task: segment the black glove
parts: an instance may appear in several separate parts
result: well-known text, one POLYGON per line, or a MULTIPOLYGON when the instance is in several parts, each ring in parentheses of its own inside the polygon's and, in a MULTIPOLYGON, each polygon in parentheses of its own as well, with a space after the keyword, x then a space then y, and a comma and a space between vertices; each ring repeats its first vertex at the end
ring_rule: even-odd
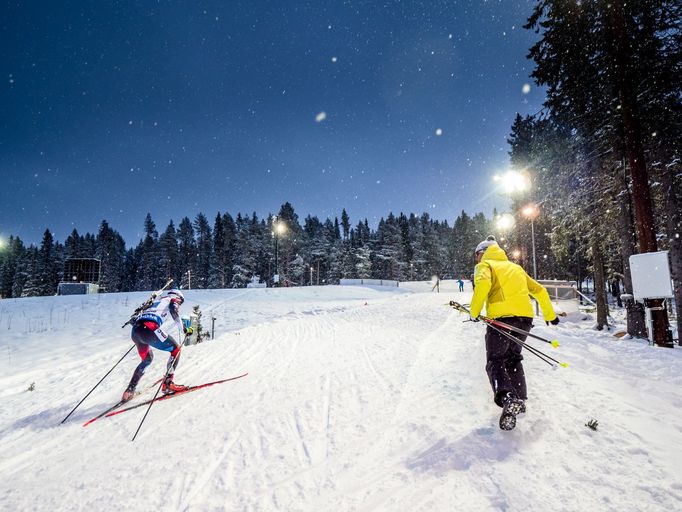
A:
POLYGON ((470 317, 470 321, 475 322, 480 322, 480 319, 478 317, 474 318, 475 317, 470 317))
POLYGON ((546 325, 550 326, 549 325, 551 324, 553 325, 557 325, 559 324, 559 320, 558 315, 556 318, 550 321, 546 321, 546 325))

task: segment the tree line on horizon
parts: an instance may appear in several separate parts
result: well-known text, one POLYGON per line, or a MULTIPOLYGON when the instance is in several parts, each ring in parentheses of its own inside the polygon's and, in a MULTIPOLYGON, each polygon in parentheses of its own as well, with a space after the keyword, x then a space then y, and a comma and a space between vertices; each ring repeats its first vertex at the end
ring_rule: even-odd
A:
POLYGON ((26 246, 19 237, 10 236, 6 249, 0 252, 0 293, 4 298, 54 295, 63 277, 64 262, 71 258, 95 258, 100 260, 100 290, 107 292, 135 291, 158 289, 169 277, 186 288, 244 288, 255 276, 272 286, 275 273, 293 285, 338 283, 340 278, 368 278, 402 280, 429 280, 432 276, 469 278, 473 271, 473 248, 493 230, 493 221, 480 212, 472 216, 463 211, 450 227, 447 221, 434 220, 426 212, 419 216, 392 213, 380 220, 376 229, 371 229, 366 218, 352 226, 345 208, 339 218, 321 220, 309 214, 302 223, 289 202, 282 205, 278 213, 261 219, 254 213, 249 216, 238 214, 235 219, 228 213, 217 213, 212 225, 205 214, 199 213, 192 222, 187 216, 176 225, 172 220, 160 235, 150 213, 144 219, 144 236, 136 246, 128 247, 120 234, 103 219, 97 233, 80 235, 75 228, 62 244, 47 229, 39 246, 26 246), (275 223, 285 227, 280 235, 275 228, 275 223))

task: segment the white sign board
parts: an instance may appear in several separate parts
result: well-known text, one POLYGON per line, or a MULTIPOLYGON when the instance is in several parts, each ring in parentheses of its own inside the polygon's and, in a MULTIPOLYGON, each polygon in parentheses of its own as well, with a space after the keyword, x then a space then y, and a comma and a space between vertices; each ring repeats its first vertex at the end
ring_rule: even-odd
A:
POLYGON ((668 251, 661 251, 657 252, 639 254, 630 256, 629 260, 632 278, 633 292, 635 300, 651 299, 658 298, 669 298, 673 297, 672 287, 668 256, 668 251))

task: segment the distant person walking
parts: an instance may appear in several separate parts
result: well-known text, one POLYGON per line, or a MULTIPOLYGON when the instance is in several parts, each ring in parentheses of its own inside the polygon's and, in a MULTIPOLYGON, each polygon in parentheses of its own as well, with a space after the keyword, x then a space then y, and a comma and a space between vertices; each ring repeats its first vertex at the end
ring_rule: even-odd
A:
POLYGON ((457 281, 459 288, 459 292, 463 292, 464 290, 464 282, 461 277, 457 281))
MULTIPOLYGON (((499 246, 494 237, 490 236, 487 240, 479 243, 475 250, 474 294, 471 302, 470 313, 473 321, 477 321, 482 309, 486 305, 486 316, 493 319, 501 319, 509 325, 528 331, 533 327, 534 310, 529 295, 533 296, 539 303, 545 320, 554 325, 559 323, 546 289, 532 278, 518 265, 509 261, 504 251, 499 246)), ((515 426, 516 415, 526 411, 527 390, 523 364, 522 347, 488 325, 485 337, 487 362, 486 370, 493 392, 494 402, 504 410, 500 420, 500 427, 508 431, 515 426)), ((522 342, 527 336, 509 332, 522 342)))
POLYGON ((186 386, 173 383, 175 369, 178 365, 181 350, 183 334, 188 331, 183 324, 178 310, 184 301, 184 296, 181 291, 172 289, 166 292, 148 308, 143 311, 134 321, 131 333, 131 337, 137 348, 141 361, 135 370, 129 384, 122 397, 122 401, 126 402, 133 398, 136 388, 146 369, 152 363, 153 355, 150 347, 171 353, 167 364, 167 375, 162 386, 162 393, 169 394, 186 390, 186 386), (178 336, 179 342, 172 336, 163 331, 161 327, 169 314, 175 322, 178 329, 178 336))

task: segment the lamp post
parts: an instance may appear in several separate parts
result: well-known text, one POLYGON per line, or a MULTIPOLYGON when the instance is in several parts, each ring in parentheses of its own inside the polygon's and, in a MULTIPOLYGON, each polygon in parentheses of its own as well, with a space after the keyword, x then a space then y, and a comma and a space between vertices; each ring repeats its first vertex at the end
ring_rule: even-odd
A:
POLYGON ((529 190, 531 186, 530 178, 527 171, 520 171, 510 170, 505 173, 506 174, 494 176, 493 180, 499 183, 503 193, 511 195, 529 190))
POLYGON ((278 241, 279 237, 286 232, 286 224, 281 221, 277 221, 277 217, 273 217, 273 226, 272 235, 275 241, 275 276, 279 282, 278 259, 278 241))
POLYGON ((532 253, 533 261, 533 278, 537 280, 536 250, 535 244, 534 227, 534 220, 537 216, 539 212, 538 204, 532 203, 524 207, 521 211, 523 215, 530 220, 531 224, 532 253))
POLYGON ((313 284, 313 276, 314 268, 311 264, 310 269, 310 286, 314 285, 313 284))

